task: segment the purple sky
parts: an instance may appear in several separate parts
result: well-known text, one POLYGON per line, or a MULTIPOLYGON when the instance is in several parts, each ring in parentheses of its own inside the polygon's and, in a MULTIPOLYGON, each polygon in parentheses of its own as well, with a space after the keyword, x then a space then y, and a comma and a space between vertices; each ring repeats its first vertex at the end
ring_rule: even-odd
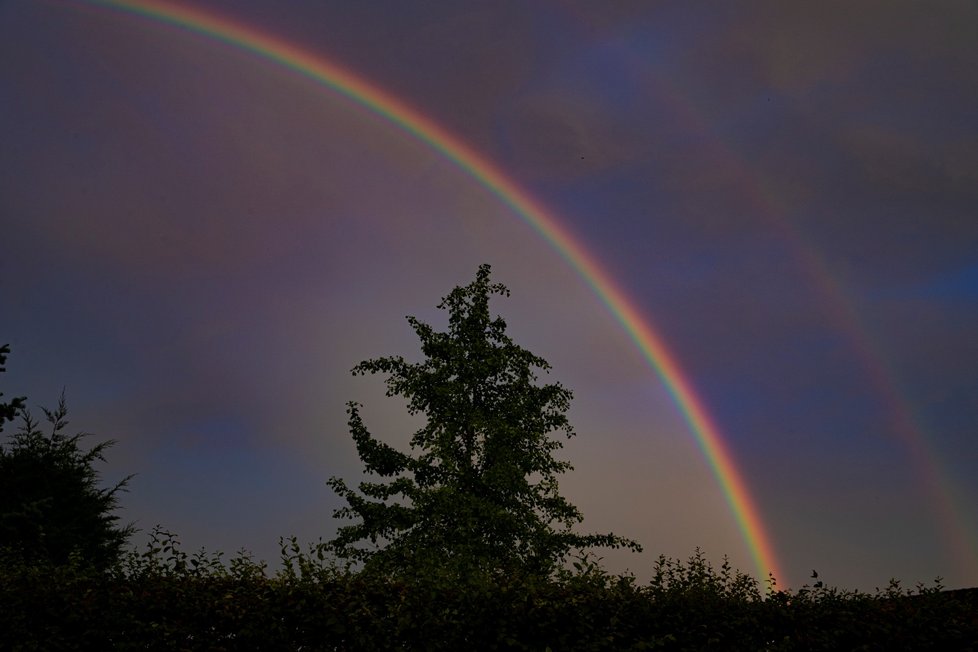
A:
MULTIPOLYGON (((942 576, 949 587, 978 585, 978 336, 978 7, 968 2, 733 2, 695 7, 685 2, 228 2, 197 3, 327 57, 407 102, 487 157, 564 222, 658 329, 724 433, 771 536, 789 585, 800 586, 814 567, 830 585, 871 590, 896 576, 909 584, 942 576)), ((579 434, 562 452, 577 467, 560 486, 585 515, 585 529, 630 535, 646 545, 645 555, 605 553, 608 569, 646 576, 659 553, 686 558, 698 547, 751 573, 754 569, 725 498, 665 387, 600 300, 552 248, 475 180, 400 129, 316 84, 242 50, 158 23, 78 2, 0 2, 0 342, 13 346, 0 390, 50 407, 64 386, 74 428, 119 440, 103 470, 109 479, 136 472, 121 515, 147 531, 157 522, 179 534, 187 547, 233 552, 242 546, 274 562, 279 535, 314 541, 334 533, 329 475, 356 480, 359 466, 345 423, 344 402, 357 399, 374 434, 403 445, 416 426, 375 379, 352 378, 348 369, 364 358, 418 351, 407 314, 444 326, 438 300, 487 261, 514 295, 495 304, 518 342, 552 363, 552 377, 576 392, 570 416, 579 434)))

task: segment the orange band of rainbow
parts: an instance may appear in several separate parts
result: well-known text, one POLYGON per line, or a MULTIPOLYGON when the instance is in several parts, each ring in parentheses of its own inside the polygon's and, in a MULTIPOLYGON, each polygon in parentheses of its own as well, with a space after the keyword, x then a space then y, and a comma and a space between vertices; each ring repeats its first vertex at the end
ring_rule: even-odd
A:
POLYGON ((760 577, 765 579, 772 574, 783 579, 769 538, 759 513, 732 455, 706 408, 651 324, 615 284, 593 256, 577 241, 555 216, 532 198, 494 165, 455 136, 397 98, 381 90, 337 64, 280 39, 222 16, 174 3, 155 0, 85 0, 89 3, 111 7, 185 29, 247 51, 318 82, 396 125, 441 154, 494 194, 547 241, 587 283, 625 329, 667 388, 695 437, 727 500, 760 577))

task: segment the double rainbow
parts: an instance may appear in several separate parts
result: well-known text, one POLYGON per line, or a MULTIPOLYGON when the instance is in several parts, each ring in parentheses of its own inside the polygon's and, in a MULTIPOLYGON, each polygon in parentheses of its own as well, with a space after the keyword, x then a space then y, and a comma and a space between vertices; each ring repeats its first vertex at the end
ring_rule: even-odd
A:
POLYGON ((685 420, 722 489, 760 577, 774 576, 783 578, 770 540, 755 504, 730 450, 704 404, 647 317, 643 316, 622 290, 618 288, 593 255, 576 239, 553 213, 537 202, 493 164, 458 138, 410 106, 332 61, 229 18, 184 5, 156 0, 85 0, 85 3, 109 7, 184 29, 246 51, 316 81, 398 126, 442 155, 495 195, 552 246, 589 286, 624 328, 664 384, 685 420))

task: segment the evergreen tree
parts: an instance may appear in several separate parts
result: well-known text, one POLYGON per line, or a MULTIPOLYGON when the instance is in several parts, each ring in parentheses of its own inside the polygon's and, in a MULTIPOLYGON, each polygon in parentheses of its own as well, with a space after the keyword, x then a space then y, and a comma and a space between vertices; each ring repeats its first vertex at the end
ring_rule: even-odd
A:
POLYGON ((133 526, 117 527, 116 522, 119 517, 113 513, 117 506, 117 493, 125 488, 132 475, 109 488, 99 488, 99 474, 93 466, 96 460, 104 461, 103 452, 115 442, 107 440, 84 452, 79 441, 88 434, 65 435, 67 411, 63 394, 55 411, 43 409, 51 434, 45 434, 27 409, 21 412, 22 424, 7 448, 0 446, 0 548, 28 563, 65 564, 72 555, 98 568, 106 568, 117 560, 123 546, 133 531, 133 526))
POLYGON ((551 574, 571 551, 598 546, 641 549, 636 542, 611 534, 577 534, 570 528, 583 520, 580 511, 559 494, 557 476, 573 468, 552 456, 563 444, 548 435, 557 430, 569 438, 574 434, 566 416, 572 393, 558 383, 537 386, 534 370, 549 371, 549 363, 515 344, 506 334, 505 320, 490 316, 489 295, 509 295, 505 285, 490 282, 490 266, 481 265, 473 284, 455 288, 437 307, 449 311, 449 331, 440 333, 414 317, 407 318, 420 340, 424 361, 412 364, 399 356, 365 360, 352 369, 354 375, 386 373, 387 395, 407 398, 409 414, 425 414, 427 423, 410 438, 411 454, 402 452, 370 435, 360 415, 360 403, 348 403, 349 426, 366 473, 382 479, 358 484, 358 492, 334 476, 328 483, 347 503, 333 517, 357 521, 341 527, 329 546, 342 558, 365 563, 365 568, 395 573, 411 569, 439 569, 453 573, 525 572, 551 574))

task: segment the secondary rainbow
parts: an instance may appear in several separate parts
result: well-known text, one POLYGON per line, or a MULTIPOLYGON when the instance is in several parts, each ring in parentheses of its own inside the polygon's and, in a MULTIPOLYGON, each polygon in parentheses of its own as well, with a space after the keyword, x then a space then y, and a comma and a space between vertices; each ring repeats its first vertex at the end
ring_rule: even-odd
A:
POLYGON ((154 0, 82 0, 83 4, 109 7, 181 28, 255 54, 320 83, 400 127, 444 156, 489 190, 549 243, 582 278, 622 325, 666 387, 695 437, 724 494, 761 579, 771 574, 783 580, 774 550, 759 513, 732 455, 710 414, 648 318, 644 317, 594 258, 553 214, 530 196, 493 164, 462 141, 402 101, 378 88, 335 63, 278 38, 223 16, 179 4, 154 0))

